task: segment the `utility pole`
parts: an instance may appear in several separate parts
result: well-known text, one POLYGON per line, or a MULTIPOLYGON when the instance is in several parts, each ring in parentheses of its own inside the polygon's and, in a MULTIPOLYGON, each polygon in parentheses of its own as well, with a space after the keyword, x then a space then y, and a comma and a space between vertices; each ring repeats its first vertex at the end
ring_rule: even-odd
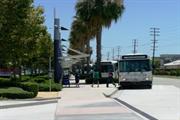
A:
POLYGON ((107 60, 109 60, 110 53, 108 51, 107 54, 107 60))
POLYGON ((112 60, 114 60, 114 48, 112 48, 112 60))
POLYGON ((152 58, 152 65, 153 71, 152 71, 154 74, 155 65, 154 64, 155 52, 157 47, 156 44, 158 40, 157 41, 156 37, 159 36, 160 30, 159 28, 154 27, 149 29, 151 29, 150 33, 151 31, 151 34, 149 35, 153 36, 153 39, 151 40, 153 45, 152 46, 153 53, 152 58))
POLYGON ((118 61, 120 57, 120 49, 121 49, 119 45, 118 47, 118 53, 117 57, 118 55, 118 61))
POLYGON ((137 40, 135 38, 133 41, 133 53, 136 54, 137 52, 137 40))
POLYGON ((51 80, 52 76, 51 63, 51 55, 49 55, 49 68, 48 72, 49 82, 49 90, 51 93, 51 80))

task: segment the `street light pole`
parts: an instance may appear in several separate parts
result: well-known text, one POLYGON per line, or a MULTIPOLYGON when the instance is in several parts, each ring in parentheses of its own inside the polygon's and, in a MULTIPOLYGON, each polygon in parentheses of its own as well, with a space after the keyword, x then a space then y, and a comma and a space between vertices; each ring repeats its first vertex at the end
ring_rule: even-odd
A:
POLYGON ((62 68, 60 64, 59 59, 62 55, 61 52, 61 50, 60 41, 61 43, 60 38, 60 33, 59 29, 60 27, 60 22, 59 18, 54 18, 54 81, 57 83, 59 83, 62 76, 62 68))
POLYGON ((49 56, 49 70, 48 74, 49 72, 48 78, 49 76, 49 90, 51 93, 51 80, 52 76, 51 63, 51 56, 49 56))

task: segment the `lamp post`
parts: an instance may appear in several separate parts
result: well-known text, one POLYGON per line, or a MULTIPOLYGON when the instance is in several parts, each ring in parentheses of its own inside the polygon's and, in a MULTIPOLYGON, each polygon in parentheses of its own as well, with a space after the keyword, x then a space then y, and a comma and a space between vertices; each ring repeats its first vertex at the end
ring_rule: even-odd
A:
POLYGON ((61 55, 61 54, 60 45, 59 47, 60 43, 60 36, 59 25, 60 27, 59 23, 60 25, 59 18, 54 18, 54 81, 57 83, 59 83, 62 73, 61 65, 60 64, 58 59, 61 55))
POLYGON ((62 69, 61 60, 58 58, 62 58, 62 54, 61 41, 61 37, 59 29, 62 30, 68 30, 67 28, 61 27, 60 26, 60 22, 59 18, 54 18, 54 81, 57 83, 59 83, 62 77, 62 69))

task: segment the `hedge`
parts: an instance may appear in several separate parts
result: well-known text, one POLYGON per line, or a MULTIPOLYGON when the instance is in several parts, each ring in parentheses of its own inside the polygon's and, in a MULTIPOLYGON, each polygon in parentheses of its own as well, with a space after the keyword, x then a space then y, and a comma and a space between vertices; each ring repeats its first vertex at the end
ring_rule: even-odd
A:
MULTIPOLYGON (((15 79, 15 81, 11 79, 12 80, 5 78, 0 78, 0 86, 1 88, 10 87, 19 87, 28 92, 31 92, 31 95, 33 92, 33 95, 30 96, 33 97, 37 96, 39 90, 40 91, 49 91, 49 78, 48 80, 47 76, 43 76, 35 77, 30 78, 29 76, 22 76, 22 79, 20 83, 20 81, 16 81, 15 79), (31 81, 29 82, 21 82, 23 81, 31 81)), ((53 83, 55 82, 52 80, 51 81, 51 91, 60 91, 62 89, 62 85, 57 83, 53 83)), ((13 95, 13 93, 8 93, 5 95, 10 96, 16 96, 19 98, 21 98, 17 96, 17 95, 13 95)), ((27 98, 29 98, 29 95, 27 95, 27 98)), ((26 95, 23 95, 23 99, 24 97, 26 95)))
MULTIPOLYGON (((37 83, 25 82, 19 82, 13 81, 8 79, 0 78, 0 86, 1 88, 12 87, 19 87, 28 92, 32 92, 33 94, 33 96, 31 97, 33 97, 37 96, 38 92, 38 84, 37 83)), ((13 92, 9 93, 7 93, 9 97, 11 95, 15 96, 11 93, 13 92)), ((29 96, 28 94, 27 96, 29 96)))
POLYGON ((176 76, 180 76, 180 69, 156 69, 155 71, 155 75, 167 75, 176 76))
POLYGON ((0 86, 1 88, 4 87, 16 86, 16 82, 14 82, 7 78, 0 78, 0 86))
POLYGON ((31 80, 31 77, 29 76, 22 76, 21 79, 20 83, 21 82, 27 82, 31 80))
MULTIPOLYGON (((51 91, 60 91, 62 89, 62 85, 61 84, 53 83, 51 85, 51 91)), ((49 91, 49 84, 45 83, 41 83, 40 85, 39 83, 39 91, 49 91)))
POLYGON ((29 92, 33 92, 33 97, 36 97, 38 93, 39 89, 38 84, 29 82, 23 82, 25 83, 20 83, 19 86, 20 87, 24 90, 28 91, 29 92))
POLYGON ((32 97, 34 97, 34 93, 33 92, 29 92, 24 90, 21 88, 14 87, 10 87, 8 88, 4 88, 0 89, 0 97, 4 98, 17 99, 34 98, 32 97))
POLYGON ((31 81, 38 83, 45 83, 47 80, 45 78, 35 77, 34 79, 33 77, 31 81))

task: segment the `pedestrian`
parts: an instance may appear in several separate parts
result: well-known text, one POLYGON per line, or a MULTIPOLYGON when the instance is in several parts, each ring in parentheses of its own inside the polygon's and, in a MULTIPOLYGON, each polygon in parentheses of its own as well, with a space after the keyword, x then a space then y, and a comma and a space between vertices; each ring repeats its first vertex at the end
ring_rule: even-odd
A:
POLYGON ((79 87, 79 79, 80 77, 78 72, 76 72, 75 75, 75 79, 76 87, 79 87))
POLYGON ((97 87, 99 87, 99 84, 100 74, 98 70, 94 70, 93 73, 92 86, 93 87, 95 82, 96 84, 97 82, 97 87))
POLYGON ((108 75, 108 77, 106 83, 106 87, 109 87, 109 83, 112 83, 116 88, 116 85, 113 78, 113 73, 111 71, 108 75))
POLYGON ((63 85, 70 87, 69 72, 70 71, 64 70, 63 73, 63 82, 62 80, 63 85))

